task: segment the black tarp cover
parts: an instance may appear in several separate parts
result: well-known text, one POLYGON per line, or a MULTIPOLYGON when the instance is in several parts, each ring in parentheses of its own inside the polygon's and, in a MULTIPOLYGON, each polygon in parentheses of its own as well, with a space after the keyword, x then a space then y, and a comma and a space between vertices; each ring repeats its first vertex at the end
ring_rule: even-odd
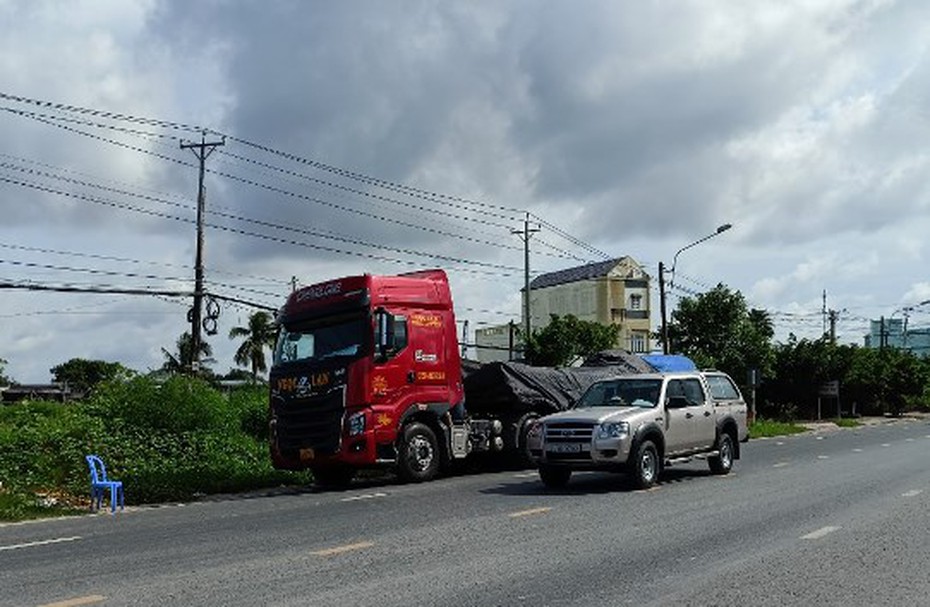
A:
POLYGON ((473 415, 489 414, 518 416, 531 411, 543 415, 568 409, 593 382, 623 374, 653 372, 653 368, 637 356, 624 352, 611 351, 592 366, 561 368, 536 367, 514 362, 498 362, 481 365, 476 368, 474 364, 463 365, 466 410, 473 415))

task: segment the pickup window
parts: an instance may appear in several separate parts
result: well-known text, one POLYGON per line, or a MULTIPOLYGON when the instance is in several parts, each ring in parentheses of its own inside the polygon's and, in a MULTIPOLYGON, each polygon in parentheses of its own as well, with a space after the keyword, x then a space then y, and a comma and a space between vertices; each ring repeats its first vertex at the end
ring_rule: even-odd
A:
POLYGON ((695 378, 687 378, 685 379, 674 379, 669 381, 667 388, 666 397, 672 403, 682 403, 687 402, 687 406, 699 406, 704 404, 705 400, 705 394, 700 381, 695 378))
POLYGON ((741 400, 741 396, 738 390, 728 377, 720 375, 707 375, 706 378, 709 388, 714 399, 719 401, 736 400, 741 400))

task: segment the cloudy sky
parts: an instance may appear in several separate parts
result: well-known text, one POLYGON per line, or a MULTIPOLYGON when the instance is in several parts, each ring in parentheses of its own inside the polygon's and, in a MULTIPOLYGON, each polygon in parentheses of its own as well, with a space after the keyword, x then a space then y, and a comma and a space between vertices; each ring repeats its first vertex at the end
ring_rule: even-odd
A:
MULTIPOLYGON (((734 228, 680 255, 671 303, 722 282, 772 313, 780 339, 821 333, 824 290, 843 342, 861 343, 869 321, 930 298, 930 3, 920 0, 704 1, 342 1, 0 0, 0 283, 8 285, 189 291, 193 283, 198 159, 181 143, 224 141, 207 159, 206 273, 209 291, 275 308, 292 288, 344 274, 394 272, 437 266, 449 271, 459 317, 473 328, 518 319, 524 255, 517 231, 530 213, 533 274, 629 254, 655 275, 659 261, 670 263, 677 250, 730 222, 734 228)), ((92 295, 16 289, 0 289, 0 351, 8 375, 21 382, 49 382, 49 368, 73 357, 118 361, 142 371, 159 367, 184 329, 189 300, 171 296, 92 295)), ((221 373, 233 366, 229 328, 246 323, 249 306, 223 303, 216 336, 209 338, 221 373)), ((930 325, 930 304, 910 313, 911 326, 930 325)))

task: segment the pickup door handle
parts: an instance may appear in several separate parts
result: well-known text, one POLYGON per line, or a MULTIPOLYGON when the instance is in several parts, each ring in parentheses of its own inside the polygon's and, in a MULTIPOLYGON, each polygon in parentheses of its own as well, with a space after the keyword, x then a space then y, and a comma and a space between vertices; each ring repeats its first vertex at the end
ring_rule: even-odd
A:
POLYGON ((711 416, 711 415, 710 411, 705 411, 704 413, 704 417, 708 417, 711 416))
POLYGON ((414 371, 408 371, 406 378, 408 383, 412 383, 411 384, 415 382, 415 375, 414 371))
POLYGON ((686 419, 690 419, 694 417, 692 413, 689 412, 685 414, 686 419))

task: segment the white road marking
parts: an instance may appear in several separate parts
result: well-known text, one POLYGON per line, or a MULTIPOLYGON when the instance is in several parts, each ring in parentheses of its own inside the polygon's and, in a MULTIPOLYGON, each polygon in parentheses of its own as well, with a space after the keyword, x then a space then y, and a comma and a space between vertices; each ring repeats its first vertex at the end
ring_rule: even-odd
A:
POLYGON ((380 493, 364 494, 340 499, 341 502, 348 502, 379 498, 387 496, 387 493, 380 493))
POLYGON ((74 541, 82 539, 80 536, 74 536, 70 537, 65 537, 24 543, 4 546, 0 546, 0 551, 4 551, 25 548, 46 545, 74 541))
POLYGON ((100 595, 88 595, 86 596, 73 598, 57 602, 41 605, 38 607, 75 607, 103 602, 107 597, 100 595))
POLYGON ((512 477, 519 479, 531 478, 535 478, 538 476, 536 472, 531 472, 533 473, 524 473, 516 474, 512 477))
POLYGON ((822 436, 818 436, 817 435, 816 440, 824 440, 824 437, 822 436))
POLYGON ((829 459, 829 456, 825 455, 818 455, 818 459, 825 460, 825 459, 829 459))
POLYGON ((773 465, 773 468, 777 468, 784 467, 788 466, 790 464, 787 462, 778 462, 773 465))
POLYGON ((914 497, 919 495, 924 491, 920 490, 911 490, 902 494, 902 497, 914 497))
POLYGON ((880 446, 884 447, 888 447, 892 446, 888 443, 885 443, 880 446))
POLYGON ((516 518, 521 517, 547 513, 547 512, 551 511, 552 507, 541 507, 510 513, 508 516, 512 518, 516 518))
POLYGON ((913 438, 909 438, 905 439, 905 442, 914 442, 915 439, 913 438))
POLYGON ((841 527, 833 526, 827 526, 820 529, 802 536, 800 539, 807 540, 811 540, 820 539, 833 532, 837 531, 841 527))
POLYGON ((851 451, 858 453, 864 452, 863 451, 863 449, 859 448, 855 448, 851 451))
POLYGON ((311 552, 314 556, 331 556, 362 549, 368 548, 374 546, 374 542, 362 542, 335 547, 311 552))
POLYGON ((785 445, 785 442, 779 441, 775 443, 777 446, 781 446, 785 445))

